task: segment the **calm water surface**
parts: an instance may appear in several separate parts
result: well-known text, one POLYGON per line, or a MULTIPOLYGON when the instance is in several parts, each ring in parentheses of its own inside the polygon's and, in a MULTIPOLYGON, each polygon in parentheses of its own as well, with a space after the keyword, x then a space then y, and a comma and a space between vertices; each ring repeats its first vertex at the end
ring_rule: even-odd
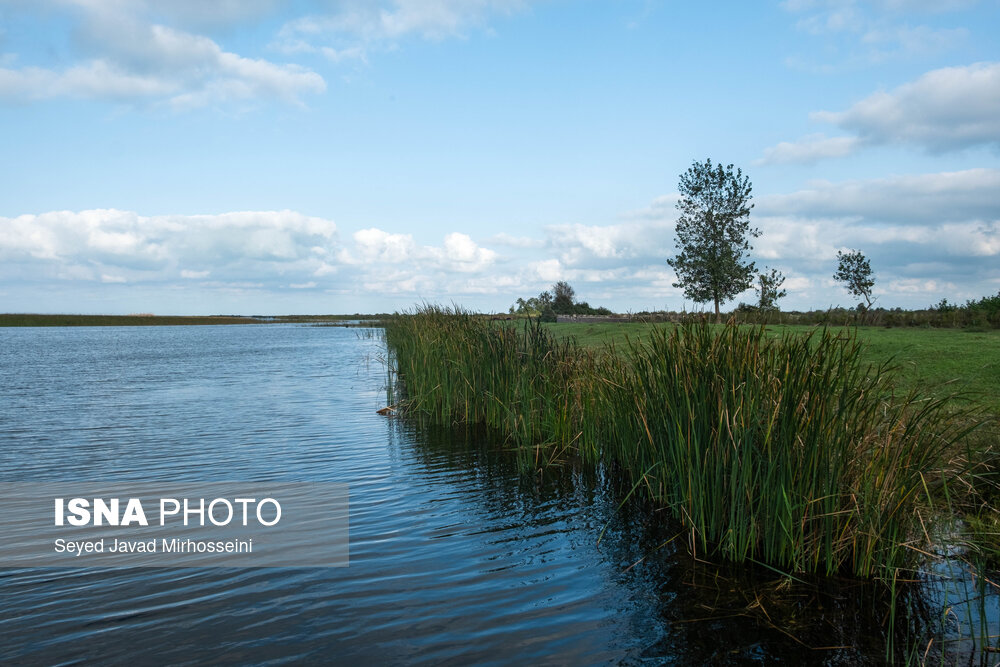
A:
POLYGON ((676 552, 669 523, 642 507, 619 508, 620 490, 600 473, 586 474, 570 466, 526 476, 491 438, 417 428, 374 414, 386 402, 379 343, 351 329, 292 325, 0 329, 0 481, 59 480, 197 481, 268 480, 345 482, 350 486, 350 567, 332 569, 0 569, 0 663, 135 662, 137 657, 160 662, 319 662, 553 664, 880 663, 884 654, 866 594, 814 586, 789 591, 763 583, 781 603, 765 622, 751 593, 730 573, 694 565, 685 551, 676 552))

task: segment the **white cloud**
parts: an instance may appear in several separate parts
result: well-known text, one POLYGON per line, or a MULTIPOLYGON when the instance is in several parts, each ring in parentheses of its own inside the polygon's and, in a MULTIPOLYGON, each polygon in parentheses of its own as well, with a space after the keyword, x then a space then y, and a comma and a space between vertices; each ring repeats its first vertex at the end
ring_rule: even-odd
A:
POLYGON ((0 68, 0 97, 20 102, 61 97, 100 99, 119 101, 162 98, 177 94, 180 90, 180 83, 153 76, 145 76, 127 72, 116 66, 103 60, 95 60, 85 64, 58 71, 36 67, 25 67, 20 69, 0 68))
POLYGON ((419 246, 410 234, 389 233, 377 228, 369 228, 353 233, 354 248, 341 251, 340 258, 344 263, 372 268, 377 265, 384 265, 398 271, 402 267, 412 266, 414 270, 425 271, 429 270, 449 272, 470 273, 480 272, 490 267, 497 259, 497 254, 492 250, 481 247, 464 233, 451 233, 445 236, 442 246, 419 246))
POLYGON ((530 267, 537 279, 546 282, 553 283, 563 279, 564 275, 563 267, 558 259, 548 259, 532 263, 530 267))
POLYGON ((968 66, 943 68, 927 72, 916 80, 902 85, 890 91, 878 91, 841 112, 818 111, 810 115, 813 120, 835 125, 853 135, 829 138, 821 134, 810 135, 794 142, 782 142, 766 149, 758 164, 783 163, 811 163, 821 159, 848 155, 865 146, 888 144, 912 145, 937 153, 958 150, 974 146, 1000 147, 1000 63, 979 63, 968 66))
MULTIPOLYGON (((7 66, 0 68, 0 98, 21 102, 69 97, 149 104, 164 104, 181 109, 217 104, 245 103, 260 100, 277 100, 300 105, 303 95, 324 92, 326 83, 319 74, 295 64, 278 64, 262 59, 248 58, 225 50, 210 38, 152 22, 143 13, 144 9, 152 14, 151 5, 96 0, 75 2, 83 12, 74 43, 83 50, 85 57, 81 62, 62 69, 47 68, 29 65, 18 68, 7 66)), ((218 9, 222 14, 238 12, 236 6, 226 3, 218 9)))
MULTIPOLYGON (((0 219, 0 280, 10 291, 31 283, 61 293, 77 283, 136 294, 155 288, 188 295, 225 294, 253 312, 268 312, 252 305, 272 294, 276 303, 308 303, 309 294, 352 299, 352 310, 399 309, 424 300, 505 310, 516 298, 535 295, 560 280, 571 281, 580 299, 622 310, 698 308, 685 300, 665 259, 674 254, 675 193, 655 199, 649 207, 624 215, 620 223, 605 225, 555 225, 543 228, 536 238, 515 238, 517 249, 503 256, 470 235, 456 230, 429 244, 409 234, 372 227, 355 231, 342 242, 334 222, 287 211, 190 216, 144 216, 121 210, 62 211, 0 219)), ((788 278, 786 308, 811 308, 853 303, 832 279, 837 249, 859 248, 871 258, 882 305, 926 306, 944 297, 958 301, 991 293, 1000 276, 1000 207, 994 194, 1000 190, 1000 169, 975 169, 966 171, 896 176, 882 179, 815 183, 797 192, 759 197, 751 219, 764 233, 754 242, 757 265, 779 268, 788 278)), ((237 312, 236 306, 211 312, 237 312)), ((734 301, 753 299, 749 292, 734 301)))
POLYGON ((856 137, 827 137, 822 134, 813 134, 794 142, 781 142, 776 145, 765 149, 764 156, 755 164, 768 164, 791 163, 810 164, 826 158, 841 157, 849 154, 857 148, 859 141, 856 137))
MULTIPOLYGON (((592 264, 595 260, 604 265, 618 261, 664 255, 673 249, 673 221, 651 216, 640 222, 628 222, 605 226, 593 225, 554 225, 546 228, 547 246, 558 253, 563 264, 569 266, 592 264)), ((673 213, 667 213, 672 218, 677 216, 673 213)))
POLYGON ((202 279, 208 277, 212 271, 207 270, 199 271, 194 271, 185 269, 180 272, 181 277, 187 279, 202 279))
POLYGON ((812 282, 801 296, 805 308, 824 304, 848 303, 841 287, 831 281, 836 250, 859 248, 871 259, 882 304, 923 307, 945 296, 951 301, 977 297, 991 292, 991 283, 1000 277, 1000 206, 994 194, 1000 187, 1000 170, 978 169, 965 171, 898 176, 882 179, 836 183, 821 182, 797 192, 760 198, 755 211, 763 234, 757 241, 757 257, 812 282))
MULTIPOLYGON (((33 13, 47 21, 53 14, 73 22, 72 39, 63 46, 73 59, 66 67, 27 63, 17 66, 18 54, 0 54, 0 99, 21 103, 64 98, 90 99, 141 105, 161 105, 180 110, 209 106, 247 105, 261 100, 300 104, 309 96, 326 91, 326 82, 319 73, 297 64, 282 63, 232 52, 199 31, 210 29, 231 29, 256 23, 284 6, 276 0, 172 0, 166 3, 149 0, 39 0, 14 4, 17 12, 33 13)), ((486 26, 491 17, 513 13, 528 5, 528 0, 344 0, 334 3, 310 1, 295 9, 315 12, 286 22, 270 47, 285 54, 313 53, 331 62, 366 61, 368 49, 390 49, 409 36, 432 40, 465 36, 469 30, 486 26)))
POLYGON ((374 262, 389 264, 398 264, 410 261, 415 258, 418 253, 418 248, 410 234, 392 234, 376 228, 370 228, 358 231, 353 234, 356 250, 355 255, 346 254, 342 257, 349 263, 361 263, 370 264, 374 262))
POLYGON ((921 224, 938 224, 953 221, 976 220, 994 220, 1000 218, 1000 202, 995 195, 1000 189, 1000 169, 977 168, 963 171, 894 176, 880 179, 848 181, 838 183, 816 182, 807 189, 783 195, 772 195, 758 198, 755 210, 756 214, 769 216, 792 215, 820 218, 862 218, 882 222, 899 222, 921 224))
POLYGON ((468 235, 456 232, 446 235, 442 255, 443 265, 453 270, 465 272, 477 272, 487 268, 495 261, 497 256, 495 252, 489 249, 479 247, 468 235))
MULTIPOLYGON (((759 268, 776 267, 786 275, 787 308, 812 308, 853 303, 832 277, 837 249, 860 248, 872 259, 882 304, 924 307, 944 297, 961 300, 989 293, 1000 272, 1000 204, 994 194, 1000 190, 1000 169, 974 169, 965 171, 894 176, 881 179, 812 183, 808 188, 787 194, 759 197, 751 219, 763 232, 754 242, 753 256, 759 268)), ((599 280, 603 292, 612 295, 608 303, 644 303, 646 307, 694 308, 698 305, 684 302, 681 290, 672 286, 676 278, 664 261, 675 253, 673 222, 678 213, 673 206, 677 195, 659 197, 648 207, 625 216, 628 222, 605 226, 562 225, 545 228, 547 252, 556 256, 531 262, 538 283, 569 280, 581 291, 589 280, 599 280)), ((754 299, 750 291, 733 301, 754 299)))
POLYGON ((894 143, 913 144, 937 152, 959 149, 976 145, 1000 146, 1000 63, 979 63, 968 66, 943 68, 928 72, 915 81, 903 85, 889 92, 879 91, 841 112, 819 112, 812 114, 815 120, 830 123, 855 133, 861 142, 872 144, 894 143))
POLYGON ((27 277, 37 278, 67 276, 71 279, 156 282, 201 279, 211 274, 221 280, 242 280, 248 277, 312 276, 324 266, 314 250, 319 247, 330 253, 335 252, 338 243, 336 226, 332 221, 304 216, 290 211, 262 212, 237 212, 218 215, 186 216, 140 216, 133 212, 104 209, 76 212, 62 211, 0 219, 0 255, 5 265, 0 272, 8 278, 27 277))

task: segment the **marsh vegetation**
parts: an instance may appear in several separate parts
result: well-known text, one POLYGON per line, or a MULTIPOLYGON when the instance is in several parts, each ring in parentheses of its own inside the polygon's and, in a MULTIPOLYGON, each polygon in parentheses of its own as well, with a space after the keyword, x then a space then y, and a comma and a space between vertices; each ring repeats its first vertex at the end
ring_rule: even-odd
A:
POLYGON ((482 424, 503 435, 507 446, 517 451, 527 471, 567 462, 619 471, 630 481, 622 500, 641 499, 666 511, 693 558, 765 566, 794 579, 797 575, 848 576, 879 581, 891 588, 914 575, 932 554, 966 547, 969 535, 960 531, 960 515, 989 516, 991 453, 990 418, 977 404, 949 390, 921 391, 903 380, 899 363, 875 356, 854 330, 836 328, 770 330, 760 326, 704 324, 647 325, 638 337, 610 336, 580 344, 564 325, 496 322, 462 310, 427 306, 386 321, 385 336, 392 363, 392 399, 404 416, 431 424, 482 424))

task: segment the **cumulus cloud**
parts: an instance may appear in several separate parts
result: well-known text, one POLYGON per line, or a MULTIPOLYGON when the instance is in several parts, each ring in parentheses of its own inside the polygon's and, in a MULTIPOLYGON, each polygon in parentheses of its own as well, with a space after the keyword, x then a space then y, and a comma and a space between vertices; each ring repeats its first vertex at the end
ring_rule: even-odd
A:
POLYGON ((587 264, 594 266, 608 266, 621 261, 664 256, 673 249, 673 220, 649 219, 639 222, 628 222, 609 225, 558 225, 547 227, 548 247, 559 254, 561 261, 568 266, 587 264))
POLYGON ((920 224, 932 224, 959 220, 1000 219, 1000 205, 995 194, 1000 190, 1000 169, 977 168, 963 171, 893 176, 879 179, 845 181, 838 184, 819 180, 806 189, 791 193, 758 198, 755 211, 759 215, 798 215, 819 218, 861 218, 886 222, 904 222, 920 224))
MULTIPOLYGON (((853 305, 841 286, 832 280, 837 249, 860 248, 869 256, 876 271, 877 289, 885 305, 924 307, 946 296, 951 300, 979 297, 994 290, 1000 274, 1000 206, 994 194, 1000 190, 1000 169, 973 169, 965 171, 895 176, 879 179, 813 183, 797 192, 757 197, 752 223, 762 229, 762 236, 754 240, 754 258, 759 267, 772 266, 784 272, 789 295, 785 307, 814 308, 837 304, 853 305)), ((623 223, 604 226, 564 225, 545 227, 545 251, 554 257, 535 261, 531 265, 538 281, 579 280, 585 294, 589 279, 613 297, 611 303, 644 303, 647 307, 694 308, 698 305, 686 303, 665 260, 674 254, 675 194, 655 199, 647 208, 627 214, 623 223)), ((753 300, 750 291, 735 300, 753 300)))
POLYGON ((335 222, 290 211, 258 211, 203 215, 142 216, 130 211, 104 209, 84 211, 59 211, 0 219, 0 279, 10 284, 55 282, 122 284, 215 292, 230 290, 267 293, 320 291, 356 295, 367 293, 399 295, 407 301, 461 294, 497 294, 508 288, 518 294, 518 288, 531 281, 531 270, 522 265, 498 276, 499 257, 495 251, 480 245, 464 232, 447 233, 437 245, 418 244, 410 234, 395 233, 376 228, 357 230, 343 243, 335 222))
POLYGON ((812 118, 855 132, 860 141, 871 144, 898 143, 917 145, 938 153, 978 145, 1000 146, 1000 63, 978 63, 963 67, 951 67, 934 70, 889 92, 879 91, 841 112, 816 112, 812 118))
POLYGON ((1000 169, 975 169, 966 171, 896 176, 888 178, 836 183, 819 182, 797 192, 759 198, 755 217, 764 234, 756 241, 757 256, 812 281, 808 291, 813 307, 827 297, 830 303, 844 302, 841 288, 830 281, 835 251, 859 247, 871 259, 884 305, 924 306, 945 296, 951 300, 977 297, 990 292, 1000 273, 1000 205, 994 195, 1000 185, 1000 169), (936 299, 919 300, 929 293, 936 299))
POLYGON ((340 260, 347 264, 361 265, 371 268, 381 264, 397 271, 407 265, 419 266, 422 271, 428 270, 465 273, 480 272, 490 267, 498 259, 495 251, 478 246, 468 235, 456 232, 446 235, 441 246, 418 245, 410 234, 390 233, 377 228, 368 228, 353 233, 354 247, 340 252, 340 260))
MULTIPOLYGON (((354 231, 343 238, 334 222, 289 211, 231 213, 195 216, 144 216, 121 210, 62 211, 0 219, 0 278, 10 290, 26 284, 54 286, 59 293, 72 284, 98 286, 102 290, 139 290, 151 286, 181 294, 282 295, 280 303, 310 303, 305 299, 351 299, 352 310, 397 309, 425 300, 504 310, 517 298, 535 295, 560 280, 571 281, 581 299, 619 309, 698 308, 684 299, 666 259, 674 254, 675 195, 671 193, 609 225, 566 224, 543 227, 536 237, 504 237, 506 253, 498 253, 495 239, 481 240, 457 230, 429 243, 409 233, 372 227, 354 231)), ((882 305, 926 306, 943 298, 961 300, 995 292, 1000 282, 1000 207, 994 195, 1000 188, 1000 169, 975 169, 964 171, 896 176, 880 179, 814 183, 796 192, 758 197, 751 220, 764 234, 753 242, 757 265, 779 268, 787 276, 788 308, 812 308, 852 302, 832 279, 837 249, 860 248, 872 261, 882 305)), ((752 300, 751 292, 735 300, 752 300)), ((211 312, 236 312, 221 307, 211 312)))
POLYGON ((221 280, 244 280, 248 277, 296 275, 313 276, 337 250, 337 227, 332 221, 302 215, 291 211, 245 212, 196 216, 141 216, 133 212, 104 209, 76 212, 62 211, 0 219, 0 256, 4 261, 3 273, 8 277, 55 278, 65 275, 82 280, 162 282, 178 278, 188 281, 211 277, 221 280))
MULTIPOLYGON (((80 62, 61 69, 29 65, 0 67, 0 98, 21 102, 69 97, 149 104, 164 104, 178 109, 261 100, 275 100, 299 104, 304 95, 324 92, 326 83, 319 74, 295 64, 280 64, 227 51, 210 38, 150 21, 143 11, 152 7, 149 3, 127 3, 93 0, 80 0, 75 3, 82 12, 74 43, 83 52, 80 62)), ((184 13, 185 4, 157 3, 166 14, 184 13)), ((229 16, 240 9, 224 2, 216 11, 229 16)))
MULTIPOLYGON (((202 32, 217 30, 225 37, 234 28, 255 24, 284 7, 276 0, 174 0, 165 3, 152 0, 41 0, 13 3, 12 10, 48 19, 55 14, 73 23, 71 41, 59 47, 71 54, 71 62, 61 67, 33 62, 20 63, 19 54, 2 54, 0 61, 0 99, 21 103, 62 98, 90 99, 141 105, 163 105, 179 110, 210 106, 245 105, 262 100, 297 104, 327 89, 322 75, 299 64, 278 62, 231 52, 202 32)), ((310 0, 295 7, 306 14, 287 22, 272 40, 271 49, 286 54, 319 54, 331 62, 366 61, 370 49, 391 49, 408 36, 434 40, 466 35, 469 30, 486 26, 490 18, 519 10, 531 0, 349 0, 333 3, 310 0)))
POLYGON ((864 146, 896 144, 920 147, 933 153, 940 153, 978 146, 1000 148, 1000 63, 992 62, 933 70, 912 81, 889 91, 879 91, 840 112, 821 111, 810 114, 813 120, 834 125, 852 135, 828 138, 823 135, 811 135, 794 142, 783 142, 765 149, 763 158, 757 163, 814 162, 820 159, 847 155, 864 146))

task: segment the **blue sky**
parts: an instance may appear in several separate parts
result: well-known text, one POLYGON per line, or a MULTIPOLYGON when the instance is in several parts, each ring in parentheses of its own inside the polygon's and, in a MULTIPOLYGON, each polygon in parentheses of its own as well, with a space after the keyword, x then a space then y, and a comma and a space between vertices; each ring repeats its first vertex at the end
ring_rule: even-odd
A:
POLYGON ((1000 289, 1000 7, 998 0, 802 0, 718 5, 651 1, 409 0, 220 0, 0 0, 0 249, 0 312, 310 313, 390 311, 429 301, 500 311, 562 279, 571 282, 580 298, 618 310, 698 308, 671 284, 677 180, 693 161, 708 158, 741 167, 754 184, 753 223, 763 230, 753 253, 759 266, 777 267, 787 275, 785 309, 855 304, 832 279, 838 249, 859 248, 871 258, 880 306, 918 307, 994 294, 1000 289))

